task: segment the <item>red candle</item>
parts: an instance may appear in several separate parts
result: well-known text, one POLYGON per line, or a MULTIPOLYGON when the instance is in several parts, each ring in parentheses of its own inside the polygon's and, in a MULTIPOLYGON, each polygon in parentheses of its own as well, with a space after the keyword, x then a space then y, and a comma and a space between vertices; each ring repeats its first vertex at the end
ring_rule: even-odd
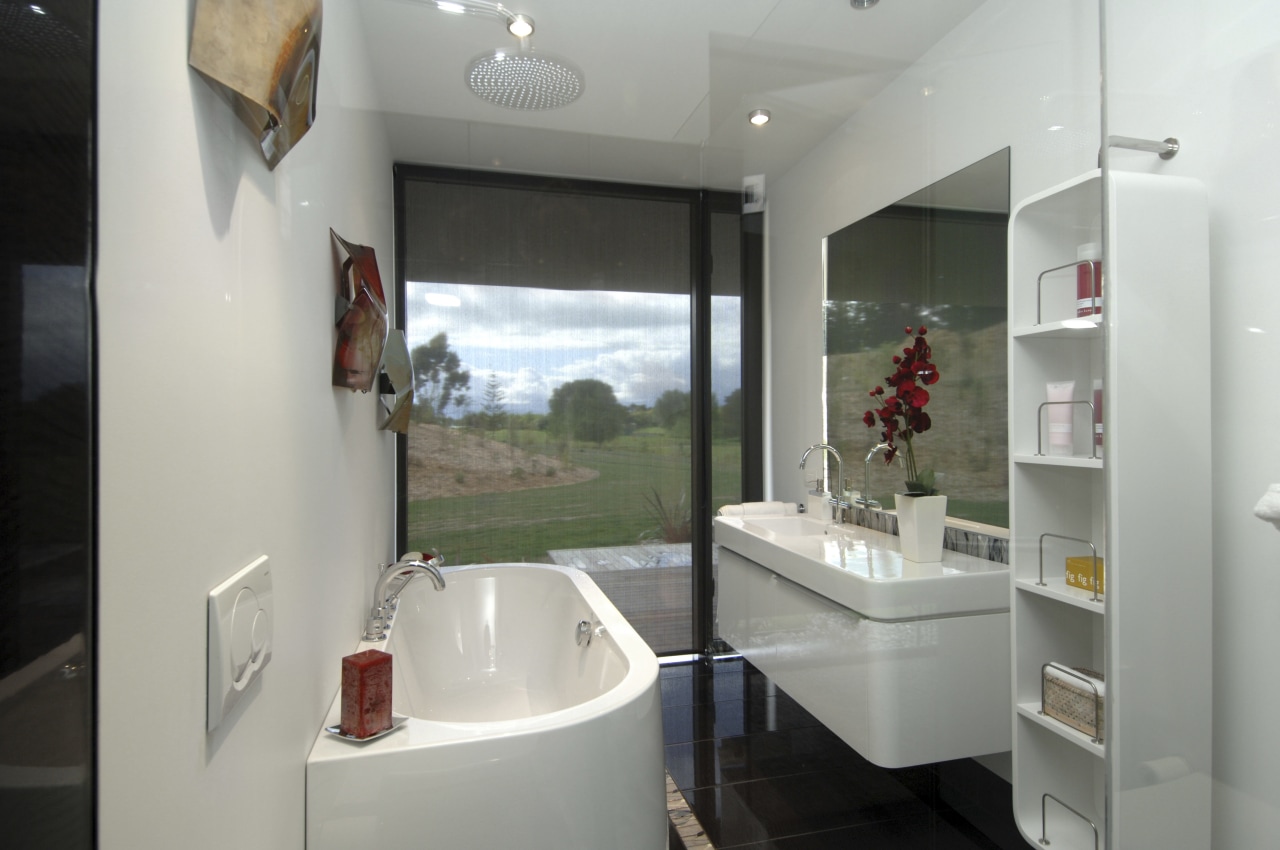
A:
POLYGON ((392 721, 392 655, 378 650, 372 649, 343 657, 341 683, 341 734, 359 738, 366 738, 390 728, 392 721))

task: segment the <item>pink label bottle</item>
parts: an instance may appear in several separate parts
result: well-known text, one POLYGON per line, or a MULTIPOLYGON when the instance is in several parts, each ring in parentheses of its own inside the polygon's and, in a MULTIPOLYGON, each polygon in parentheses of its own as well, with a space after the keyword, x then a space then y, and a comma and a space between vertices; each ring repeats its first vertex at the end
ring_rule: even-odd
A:
POLYGON ((1077 317, 1087 317, 1102 313, 1102 276, 1101 247, 1099 243, 1086 243, 1078 246, 1076 271, 1077 277, 1077 317))
POLYGON ((1094 445, 1100 448, 1103 444, 1103 382, 1099 379, 1094 379, 1092 389, 1094 445))

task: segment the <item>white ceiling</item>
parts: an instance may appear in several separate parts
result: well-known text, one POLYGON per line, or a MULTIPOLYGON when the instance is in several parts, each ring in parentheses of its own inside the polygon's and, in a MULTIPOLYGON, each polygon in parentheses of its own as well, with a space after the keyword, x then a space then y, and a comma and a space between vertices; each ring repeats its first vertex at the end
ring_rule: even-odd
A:
POLYGON ((586 89, 578 101, 553 111, 520 111, 488 104, 469 92, 463 77, 471 60, 486 52, 518 46, 499 19, 441 13, 431 0, 363 0, 360 4, 373 67, 373 87, 391 135, 394 158, 400 161, 659 184, 739 189, 743 175, 781 175, 981 4, 984 0, 885 0, 868 11, 853 10, 847 0, 645 0, 627 5, 617 0, 512 0, 504 5, 533 19, 537 29, 529 41, 535 51, 562 57, 583 71, 586 89), (746 116, 754 108, 769 109, 774 119, 764 128, 751 127, 746 116))

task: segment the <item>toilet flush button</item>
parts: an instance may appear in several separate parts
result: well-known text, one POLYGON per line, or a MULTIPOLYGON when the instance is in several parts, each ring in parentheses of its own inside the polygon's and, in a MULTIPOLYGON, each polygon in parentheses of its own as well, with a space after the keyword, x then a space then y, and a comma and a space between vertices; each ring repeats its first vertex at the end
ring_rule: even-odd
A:
POLYGON ((254 616, 251 631, 251 660, 258 661, 270 637, 271 629, 270 617, 265 610, 258 608, 254 616))
POLYGON ((273 617, 271 572, 268 558, 263 555, 209 592, 207 610, 208 646, 207 673, 207 731, 214 730, 262 672, 271 658, 273 617))
POLYGON ((244 587, 238 592, 233 608, 229 659, 232 673, 232 680, 239 688, 248 682, 242 682, 246 677, 253 652, 253 625, 260 611, 257 595, 249 587, 244 587))

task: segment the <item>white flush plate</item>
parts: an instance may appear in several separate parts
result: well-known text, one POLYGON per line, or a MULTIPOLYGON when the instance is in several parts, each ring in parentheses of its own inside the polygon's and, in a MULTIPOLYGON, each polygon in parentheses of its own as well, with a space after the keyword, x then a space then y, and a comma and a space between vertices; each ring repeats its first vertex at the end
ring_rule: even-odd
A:
POLYGON ((207 731, 215 729, 251 683, 259 676, 271 658, 273 609, 271 575, 267 556, 262 556, 210 591, 208 599, 208 678, 207 731))

